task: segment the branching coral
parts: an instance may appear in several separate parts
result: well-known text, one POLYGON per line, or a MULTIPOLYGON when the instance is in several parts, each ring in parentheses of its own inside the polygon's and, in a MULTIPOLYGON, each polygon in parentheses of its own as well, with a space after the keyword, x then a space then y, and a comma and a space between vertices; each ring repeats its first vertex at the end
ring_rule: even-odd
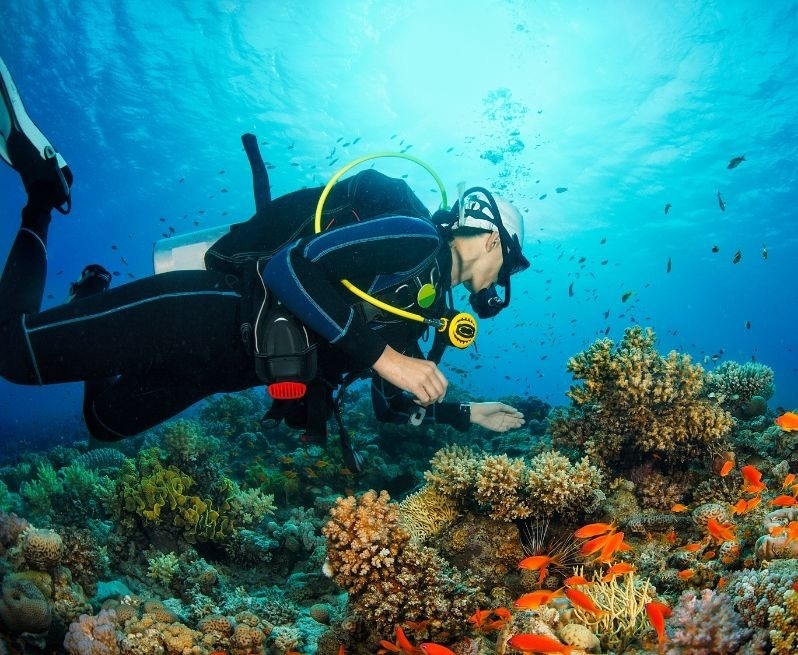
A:
MULTIPOLYGON (((647 623, 645 611, 645 604, 653 600, 656 592, 647 579, 643 580, 632 573, 603 582, 600 573, 594 571, 592 583, 579 588, 585 593, 602 612, 597 615, 577 606, 573 608, 574 615, 579 622, 589 627, 599 638, 603 647, 620 653, 633 639, 646 629, 647 623)), ((581 567, 575 572, 581 575, 581 567)))
POLYGON ((507 521, 532 517, 547 517, 556 514, 582 515, 591 513, 604 497, 600 489, 602 474, 584 458, 575 464, 556 451, 544 452, 532 458, 528 464, 523 459, 497 455, 477 454, 473 451, 451 445, 437 452, 431 461, 432 469, 424 474, 429 486, 457 501, 459 510, 479 509, 495 519, 507 521))
POLYGON ((609 338, 596 341, 585 351, 571 358, 567 368, 582 385, 572 385, 567 394, 573 402, 573 407, 554 416, 549 427, 554 441, 573 442, 585 448, 589 454, 609 465, 632 453, 638 461, 644 454, 655 454, 666 462, 679 463, 702 457, 710 449, 717 448, 732 426, 733 420, 728 413, 702 396, 705 374, 700 366, 692 364, 689 356, 671 352, 663 358, 655 349, 655 336, 652 330, 634 326, 626 330, 617 348, 609 338))
POLYGON ((462 633, 466 628, 468 615, 473 612, 472 599, 473 590, 461 583, 457 572, 450 568, 433 550, 411 542, 409 533, 399 526, 399 505, 391 502, 387 493, 370 491, 357 498, 352 496, 339 499, 330 513, 331 519, 322 530, 328 541, 328 559, 324 568, 350 595, 351 612, 360 616, 370 624, 369 632, 375 639, 392 637, 396 626, 407 620, 431 619, 428 628, 431 636, 462 633))
POLYGON ((720 405, 734 414, 746 418, 758 415, 759 411, 765 403, 754 399, 758 397, 763 401, 767 401, 774 393, 774 372, 770 367, 756 362, 749 362, 742 364, 732 361, 723 363, 707 375, 705 390, 709 396, 715 398, 720 405))

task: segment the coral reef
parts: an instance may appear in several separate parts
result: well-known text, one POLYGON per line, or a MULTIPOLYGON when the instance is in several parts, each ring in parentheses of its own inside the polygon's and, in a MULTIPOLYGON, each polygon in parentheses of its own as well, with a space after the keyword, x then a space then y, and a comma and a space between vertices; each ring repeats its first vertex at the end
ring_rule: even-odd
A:
POLYGON ((449 446, 437 452, 431 461, 432 469, 424 473, 429 486, 456 501, 459 512, 474 511, 487 513, 492 518, 507 522, 532 517, 549 517, 555 514, 572 516, 590 515, 606 497, 600 489, 602 476, 598 469, 591 466, 587 457, 574 464, 557 451, 547 451, 534 456, 528 464, 521 458, 510 458, 505 455, 478 455, 474 451, 456 446, 449 446))
POLYGON ((8 576, 3 580, 2 589, 2 597, 0 601, 0 622, 10 631, 15 634, 28 633, 46 633, 50 628, 52 620, 52 608, 40 589, 31 581, 15 576, 8 576))
POLYGON ((443 494, 430 485, 424 485, 421 489, 405 497, 400 503, 400 512, 399 525, 409 533, 412 539, 420 542, 438 534, 441 530, 459 516, 455 503, 450 497, 443 494))
POLYGON ((584 448, 594 461, 609 465, 641 461, 646 456, 655 455, 665 463, 676 464, 702 458, 709 451, 720 448, 733 424, 730 414, 703 396, 705 375, 701 366, 692 364, 689 356, 671 352, 664 358, 654 348, 655 336, 652 330, 634 326, 626 330, 618 347, 609 339, 600 339, 568 361, 568 369, 582 385, 572 385, 567 394, 572 399, 572 407, 554 414, 549 424, 553 443, 584 448))
POLYGON ((338 584, 349 592, 350 612, 370 626, 368 631, 373 646, 379 638, 390 639, 398 625, 409 620, 431 619, 427 627, 430 638, 442 635, 455 636, 467 629, 467 616, 475 610, 474 591, 462 582, 459 574, 431 549, 411 542, 409 533, 399 526, 399 505, 392 502, 385 491, 378 493, 372 490, 357 498, 353 496, 339 499, 330 512, 331 519, 322 530, 328 541, 328 558, 324 569, 338 584))
POLYGON ((705 387, 708 397, 715 399, 722 407, 738 417, 747 419, 763 414, 767 409, 766 401, 772 396, 775 390, 773 369, 765 365, 757 362, 749 362, 742 364, 732 361, 725 361, 706 376, 705 387))
POLYGON ((693 590, 683 593, 673 611, 668 623, 670 629, 666 655, 735 655, 752 636, 753 631, 745 626, 740 616, 731 605, 727 596, 723 594, 717 594, 710 589, 703 589, 699 597, 693 590))
MULTIPOLYGON (((654 599, 656 591, 647 579, 641 579, 633 573, 605 581, 598 572, 594 572, 591 584, 580 587, 580 591, 586 594, 600 611, 597 615, 577 606, 573 607, 572 614, 578 622, 586 626, 599 637, 602 647, 617 652, 622 652, 627 645, 647 627, 647 621, 645 611, 645 604, 654 599)), ((580 576, 583 570, 579 568, 576 572, 580 576)))

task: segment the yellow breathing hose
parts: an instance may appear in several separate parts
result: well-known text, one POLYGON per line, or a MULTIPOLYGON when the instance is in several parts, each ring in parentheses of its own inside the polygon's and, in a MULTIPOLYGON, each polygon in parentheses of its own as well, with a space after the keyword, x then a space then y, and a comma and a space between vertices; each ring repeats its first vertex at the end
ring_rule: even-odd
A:
MULTIPOLYGON (((404 153, 388 152, 379 152, 360 157, 347 164, 335 173, 323 190, 316 207, 314 228, 316 235, 322 231, 321 222, 324 204, 335 183, 350 170, 363 162, 379 158, 402 158, 416 163, 429 172, 434 179, 441 193, 441 207, 447 208, 447 194, 442 180, 430 166, 418 158, 404 153)), ((346 279, 342 279, 341 283, 352 293, 370 304, 386 312, 411 320, 423 323, 441 329, 443 319, 429 319, 418 314, 394 307, 375 298, 354 285, 346 279)))

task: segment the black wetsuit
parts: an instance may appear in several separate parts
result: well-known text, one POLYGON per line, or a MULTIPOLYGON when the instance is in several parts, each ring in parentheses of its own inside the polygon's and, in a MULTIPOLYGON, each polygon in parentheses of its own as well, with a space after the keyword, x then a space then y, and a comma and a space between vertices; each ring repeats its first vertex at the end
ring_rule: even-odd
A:
MULTIPOLYGON (((240 329, 247 320, 247 303, 242 301, 242 272, 263 256, 272 257, 262 273, 265 283, 276 297, 323 340, 320 352, 322 374, 335 385, 344 373, 368 371, 387 344, 408 355, 421 356, 418 340, 426 330, 420 323, 372 313, 339 283, 344 277, 373 295, 388 294, 387 301, 413 308, 412 283, 431 275, 438 291, 433 310, 440 311, 450 282, 451 260, 446 239, 428 219, 428 212, 403 181, 367 171, 338 184, 325 205, 324 225, 334 228, 313 236, 313 214, 321 189, 307 189, 275 199, 268 208, 235 228, 205 256, 210 270, 165 272, 40 312, 46 269, 46 247, 41 235, 27 228, 24 214, 38 211, 29 204, 23 212, 23 227, 16 237, 0 283, 0 375, 15 383, 37 385, 85 380, 84 414, 90 433, 100 440, 115 440, 136 434, 171 417, 211 394, 246 389, 260 384, 251 350, 240 329)), ((378 420, 405 422, 416 405, 395 387, 375 377, 373 397, 378 420)), ((440 403, 424 418, 467 428, 467 419, 455 403, 440 403)))

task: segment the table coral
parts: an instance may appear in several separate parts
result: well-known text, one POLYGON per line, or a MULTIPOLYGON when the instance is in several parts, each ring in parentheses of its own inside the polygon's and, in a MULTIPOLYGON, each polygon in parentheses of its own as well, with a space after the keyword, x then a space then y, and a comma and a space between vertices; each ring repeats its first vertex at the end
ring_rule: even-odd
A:
POLYGON ((626 330, 618 347, 609 339, 601 339, 569 360, 567 368, 582 385, 572 385, 567 394, 572 399, 572 407, 555 415, 550 424, 553 442, 559 441, 585 448, 588 454, 608 465, 624 461, 632 453, 637 461, 645 455, 655 454, 667 463, 681 463, 698 459, 714 448, 719 447, 733 425, 732 415, 703 396, 705 375, 701 366, 692 364, 689 356, 672 352, 663 357, 655 350, 655 336, 652 330, 634 326, 626 330))

